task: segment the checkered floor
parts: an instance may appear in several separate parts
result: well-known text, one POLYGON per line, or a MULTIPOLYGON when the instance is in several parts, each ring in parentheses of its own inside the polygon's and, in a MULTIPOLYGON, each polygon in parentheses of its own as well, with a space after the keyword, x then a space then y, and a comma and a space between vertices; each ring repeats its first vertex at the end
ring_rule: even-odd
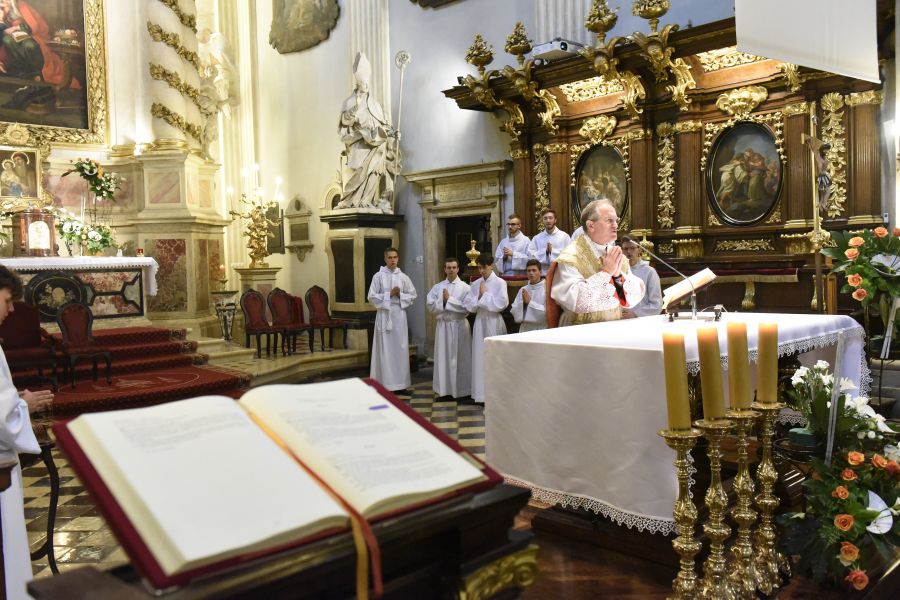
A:
MULTIPOLYGON (((61 572, 89 565, 97 565, 105 569, 128 562, 126 556, 63 456, 55 448, 53 453, 60 477, 60 494, 53 538, 57 566, 61 572)), ((484 419, 483 406, 469 403, 458 404, 454 401, 436 401, 431 386, 432 369, 423 369, 413 375, 413 386, 409 391, 398 395, 419 413, 480 458, 484 458, 484 419)), ((23 469, 23 478, 26 524, 32 551, 45 543, 47 533, 47 509, 50 499, 50 481, 46 467, 40 462, 23 469)), ((35 577, 52 576, 46 557, 32 563, 35 577)))

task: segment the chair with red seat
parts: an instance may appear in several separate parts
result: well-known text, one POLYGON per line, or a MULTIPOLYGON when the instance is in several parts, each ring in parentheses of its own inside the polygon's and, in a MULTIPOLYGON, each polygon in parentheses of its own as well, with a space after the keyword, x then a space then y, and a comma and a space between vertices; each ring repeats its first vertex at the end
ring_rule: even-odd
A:
POLYGON ((41 327, 39 309, 35 306, 22 301, 14 301, 13 310, 0 325, 0 343, 11 371, 22 369, 37 368, 38 378, 49 379, 52 384, 54 391, 58 391, 57 364, 57 354, 53 338, 41 327), (45 378, 43 373, 44 368, 51 369, 52 377, 45 378))
POLYGON ((68 363, 68 367, 71 375, 71 387, 75 387, 76 378, 75 367, 79 360, 88 359, 92 362, 92 378, 95 382, 98 377, 98 362, 101 358, 105 360, 106 366, 106 382, 111 385, 111 354, 109 348, 96 342, 92 334, 93 315, 90 307, 78 302, 70 302, 60 307, 57 312, 56 319, 63 337, 60 348, 68 363))
POLYGON ((278 337, 283 328, 269 323, 265 315, 266 303, 261 292, 250 289, 241 294, 240 303, 244 318, 245 334, 245 347, 250 348, 250 337, 255 335, 257 344, 257 357, 261 357, 261 336, 265 335, 267 341, 266 348, 268 356, 272 350, 271 335, 275 335, 275 350, 277 354, 278 337))
POLYGON ((282 354, 296 353, 296 338, 303 333, 308 333, 310 350, 311 354, 313 350, 313 336, 311 325, 303 321, 302 302, 297 315, 296 304, 300 299, 279 288, 275 288, 268 296, 267 303, 272 316, 272 325, 281 328, 282 340, 282 354))
POLYGON ((325 329, 329 329, 329 345, 330 349, 334 349, 334 341, 333 337, 335 329, 343 329, 344 348, 347 348, 347 335, 349 323, 346 321, 338 319, 333 319, 330 314, 328 296, 324 289, 318 286, 312 286, 306 293, 305 298, 310 314, 309 322, 313 329, 319 328, 321 339, 321 345, 323 352, 325 349, 325 329))

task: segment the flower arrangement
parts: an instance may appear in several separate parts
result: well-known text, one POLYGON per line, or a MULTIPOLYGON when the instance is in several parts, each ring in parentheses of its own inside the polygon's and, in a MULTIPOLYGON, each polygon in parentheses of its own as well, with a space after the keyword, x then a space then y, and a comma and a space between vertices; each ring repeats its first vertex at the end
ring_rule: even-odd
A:
POLYGON ((114 194, 121 186, 123 179, 118 175, 114 173, 105 173, 99 163, 92 159, 80 159, 73 161, 72 168, 63 173, 63 177, 76 173, 87 182, 89 189, 95 194, 96 198, 105 198, 110 200, 114 200, 114 194))
POLYGON ((871 576, 881 571, 895 559, 900 540, 900 463, 879 453, 867 453, 856 449, 838 453, 830 466, 817 459, 812 462, 812 475, 804 484, 808 506, 803 513, 787 513, 777 518, 784 531, 780 542, 783 551, 801 557, 795 567, 797 572, 809 574, 818 582, 828 577, 857 591, 867 588, 871 576))
POLYGON ((101 224, 86 224, 69 211, 64 209, 58 209, 56 213, 56 228, 59 236, 72 254, 72 244, 79 245, 84 244, 88 252, 93 254, 115 245, 115 240, 110 228, 101 224))

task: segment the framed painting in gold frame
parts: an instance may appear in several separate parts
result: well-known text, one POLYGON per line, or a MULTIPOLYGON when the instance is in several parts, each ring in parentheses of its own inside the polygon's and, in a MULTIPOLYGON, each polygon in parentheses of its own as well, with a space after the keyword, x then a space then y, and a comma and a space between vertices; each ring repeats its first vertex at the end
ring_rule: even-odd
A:
POLYGON ((19 0, 14 3, 7 0, 0 0, 0 20, 3 26, 0 55, 0 142, 19 145, 61 144, 65 145, 105 145, 107 134, 105 37, 103 0, 19 0))
POLYGON ((0 210, 7 212, 16 212, 24 209, 30 204, 41 204, 42 190, 41 155, 37 148, 22 147, 0 146, 0 210))

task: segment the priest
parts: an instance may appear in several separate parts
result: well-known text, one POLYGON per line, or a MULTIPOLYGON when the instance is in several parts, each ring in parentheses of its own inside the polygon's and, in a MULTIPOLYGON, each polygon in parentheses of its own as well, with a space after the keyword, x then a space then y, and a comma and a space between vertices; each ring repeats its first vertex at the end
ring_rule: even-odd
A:
POLYGON ((381 383, 387 390, 396 391, 408 389, 411 382, 409 360, 408 333, 406 310, 413 302, 417 296, 416 291, 409 277, 398 268, 399 254, 396 248, 390 247, 384 251, 385 264, 373 278, 368 293, 368 300, 377 310, 371 360, 370 376, 381 383))
POLYGON ((571 240, 570 236, 565 232, 556 227, 557 217, 554 209, 547 209, 542 212, 542 221, 544 226, 544 230, 536 235, 532 240, 533 250, 533 257, 540 262, 542 273, 545 275, 551 263, 557 259, 561 251, 570 244, 571 240))
POLYGON ((455 258, 446 258, 444 270, 447 278, 431 289, 427 297, 427 307, 435 316, 436 322, 433 377, 433 391, 439 397, 450 396, 456 399, 469 396, 471 392, 471 362, 472 339, 467 317, 468 311, 464 302, 471 288, 459 278, 459 261, 455 258))
POLYGON ((534 249, 531 240, 521 230, 521 219, 514 213, 509 215, 507 221, 508 237, 503 239, 498 245, 495 257, 495 263, 498 275, 524 275, 527 261, 531 259, 534 249))
POLYGON ((506 282, 494 273, 494 259, 490 254, 482 253, 478 259, 478 269, 481 277, 471 284, 465 303, 467 310, 476 314, 472 344, 472 399, 478 403, 484 403, 484 338, 506 334, 506 326, 500 313, 509 305, 506 282))
POLYGON ((581 220, 584 225, 584 234, 562 252, 557 260, 558 268, 551 286, 551 296, 562 308, 559 326, 615 320, 623 318, 622 310, 637 305, 642 299, 644 292, 644 282, 629 272, 628 262, 619 247, 614 244, 618 230, 618 218, 612 204, 607 200, 595 200, 586 205, 582 212, 581 220))
POLYGON ((516 323, 520 323, 519 333, 536 330, 546 329, 547 325, 545 305, 545 299, 546 295, 545 284, 541 276, 541 264, 536 258, 527 262, 526 273, 529 282, 520 289, 511 306, 511 313, 516 323))

